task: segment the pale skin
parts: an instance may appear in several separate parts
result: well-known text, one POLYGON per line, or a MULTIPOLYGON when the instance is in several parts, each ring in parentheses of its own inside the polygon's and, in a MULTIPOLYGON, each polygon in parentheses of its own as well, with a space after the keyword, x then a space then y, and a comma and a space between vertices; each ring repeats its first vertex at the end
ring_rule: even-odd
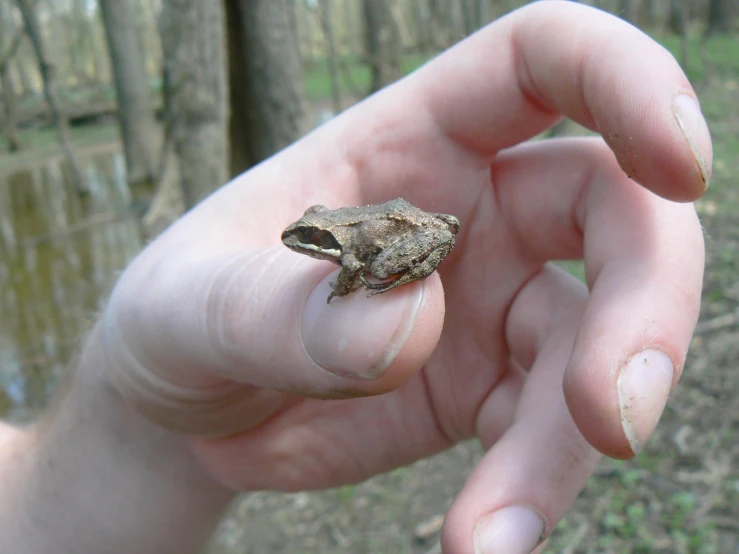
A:
POLYGON ((273 489, 292 491, 348 484, 441 451, 456 442, 477 436, 488 451, 450 508, 441 537, 445 554, 530 552, 553 529, 583 487, 601 453, 630 459, 649 437, 681 372, 698 313, 704 261, 701 229, 691 203, 704 192, 711 165, 711 144, 705 122, 691 103, 695 95, 674 59, 655 43, 620 20, 576 4, 547 2, 527 7, 491 25, 394 86, 379 93, 214 194, 148 247, 126 270, 76 362, 75 377, 39 424, 23 430, 0 424, 0 552, 193 553, 207 539, 236 490, 273 489), (462 221, 455 249, 431 277, 371 298, 359 293, 325 303, 337 266, 295 254, 280 244, 280 231, 312 205, 351 206, 384 201, 401 196, 428 211, 451 213, 462 221), (519 144, 554 124, 562 113, 603 134, 613 151, 599 138, 519 144), (545 263, 551 259, 584 257, 589 289, 545 263))

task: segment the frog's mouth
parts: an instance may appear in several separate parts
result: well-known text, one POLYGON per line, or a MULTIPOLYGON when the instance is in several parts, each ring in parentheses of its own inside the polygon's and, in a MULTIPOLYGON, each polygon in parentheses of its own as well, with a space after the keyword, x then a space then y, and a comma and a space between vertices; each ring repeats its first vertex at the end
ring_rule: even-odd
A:
POLYGON ((329 257, 339 259, 341 256, 341 249, 326 249, 312 244, 298 243, 297 248, 303 253, 310 256, 324 258, 329 257))

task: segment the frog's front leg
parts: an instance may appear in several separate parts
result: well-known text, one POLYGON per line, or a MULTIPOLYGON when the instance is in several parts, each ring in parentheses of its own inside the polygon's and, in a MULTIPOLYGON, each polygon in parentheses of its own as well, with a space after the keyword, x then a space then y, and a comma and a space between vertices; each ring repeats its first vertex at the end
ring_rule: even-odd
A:
POLYGON ((414 281, 424 279, 432 273, 449 253, 455 245, 455 239, 453 235, 449 234, 447 241, 439 244, 436 248, 429 252, 427 257, 411 267, 399 277, 393 281, 377 284, 373 284, 367 288, 375 289, 367 296, 373 296, 414 281))
POLYGON ((342 268, 337 278, 336 282, 331 282, 330 285, 333 289, 326 302, 329 303, 333 297, 340 296, 345 296, 358 289, 361 285, 360 277, 362 276, 365 268, 363 263, 358 260, 352 254, 348 254, 343 257, 341 262, 342 268))

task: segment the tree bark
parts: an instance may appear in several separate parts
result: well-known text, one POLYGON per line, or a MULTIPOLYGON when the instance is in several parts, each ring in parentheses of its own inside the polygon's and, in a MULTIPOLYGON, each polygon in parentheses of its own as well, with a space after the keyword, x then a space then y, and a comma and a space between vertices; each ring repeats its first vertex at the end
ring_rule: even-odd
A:
POLYGON ((227 137, 228 103, 226 76, 226 59, 224 35, 224 15, 222 2, 203 2, 199 0, 164 0, 159 25, 163 51, 166 123, 178 161, 178 167, 186 207, 190 208, 227 181, 227 137))
POLYGON ((24 62, 23 58, 24 58, 22 51, 13 61, 11 65, 18 77, 20 85, 20 92, 19 97, 22 98, 28 97, 34 93, 34 87, 28 72, 28 66, 24 62))
POLYGON ((104 25, 119 111, 119 124, 126 162, 129 183, 154 182, 156 178, 157 155, 159 148, 159 132, 153 115, 152 104, 150 99, 144 52, 142 48, 142 37, 131 1, 115 0, 99 0, 99 5, 104 25))
POLYGON ((290 21, 291 0, 226 0, 231 104, 232 115, 230 129, 231 173, 236 175, 250 168, 295 141, 303 132, 304 105, 298 50, 290 21))
POLYGON ((419 0, 412 5, 413 9, 415 33, 415 48, 417 52, 426 53, 432 50, 433 44, 432 36, 433 26, 428 0, 419 0))
MULTIPOLYGON (((17 123, 18 119, 17 96, 10 69, 10 63, 15 57, 24 36, 23 30, 17 29, 8 45, 0 55, 0 87, 2 91, 2 117, 0 117, 0 125, 5 135, 10 153, 20 151, 22 146, 18 132, 17 123)), ((0 9, 0 28, 6 31, 13 27, 8 23, 4 10, 0 9)))
POLYGON ((669 24, 672 31, 680 36, 680 63, 683 68, 687 68, 689 60, 688 59, 687 17, 685 12, 685 8, 683 0, 670 0, 669 24))
POLYGON ((477 29, 480 29, 488 23, 489 14, 488 13, 489 6, 488 5, 488 0, 475 0, 475 12, 477 23, 477 29))
POLYGON ((341 102, 341 94, 339 76, 339 71, 335 40, 331 17, 331 0, 320 0, 319 7, 319 13, 322 27, 327 46, 327 61, 331 86, 332 107, 334 115, 340 113, 342 109, 341 102))
POLYGON ((398 79, 401 75, 400 54, 400 40, 392 19, 390 8, 386 0, 363 0, 365 28, 365 59, 372 72, 372 77, 369 94, 373 93, 398 79))
POLYGON ((432 34, 431 32, 433 47, 436 51, 446 48, 451 42, 452 31, 449 26, 451 21, 447 17, 443 0, 429 0, 429 9, 432 22, 432 34))
POLYGON ((22 145, 18 132, 17 121, 18 121, 17 98, 13 81, 11 77, 8 64, 0 65, 0 81, 2 88, 2 96, 4 108, 2 126, 8 145, 9 152, 16 152, 20 150, 22 145))
POLYGON ((730 33, 733 29, 733 22, 735 6, 734 4, 735 0, 709 0, 708 23, 706 33, 708 35, 719 33, 730 33))
POLYGON ((97 49, 94 43, 94 38, 90 20, 87 16, 87 0, 73 0, 70 12, 72 27, 70 31, 72 35, 73 47, 70 54, 80 62, 72 65, 81 83, 86 86, 100 86, 100 78, 102 73, 99 66, 97 49))
POLYGON ((43 83, 44 93, 54 122, 57 130, 62 149, 70 166, 77 191, 87 191, 87 186, 70 140, 67 118, 58 99, 55 86, 55 71, 47 56, 40 27, 35 9, 30 0, 15 0, 21 12, 26 31, 32 43, 39 67, 43 83))
POLYGON ((463 22, 465 35, 469 35, 475 32, 476 28, 476 18, 475 7, 471 4, 473 4, 473 0, 461 0, 461 7, 463 18, 463 22))
POLYGON ((639 22, 639 16, 641 0, 619 0, 618 14, 621 18, 635 26, 638 26, 639 22))

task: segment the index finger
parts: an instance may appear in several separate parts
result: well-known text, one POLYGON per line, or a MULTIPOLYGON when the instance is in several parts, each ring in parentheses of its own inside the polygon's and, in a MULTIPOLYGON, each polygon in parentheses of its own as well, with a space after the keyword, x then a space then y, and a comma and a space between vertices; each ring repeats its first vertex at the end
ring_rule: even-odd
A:
POLYGON ((456 46, 421 70, 417 83, 423 93, 430 115, 445 134, 455 142, 486 157, 492 157, 501 149, 514 145, 550 127, 562 114, 603 135, 626 174, 659 195, 678 201, 694 200, 703 194, 710 178, 712 153, 710 135, 690 83, 671 54, 636 28, 604 12, 572 2, 549 1, 533 4, 510 14, 456 46))

